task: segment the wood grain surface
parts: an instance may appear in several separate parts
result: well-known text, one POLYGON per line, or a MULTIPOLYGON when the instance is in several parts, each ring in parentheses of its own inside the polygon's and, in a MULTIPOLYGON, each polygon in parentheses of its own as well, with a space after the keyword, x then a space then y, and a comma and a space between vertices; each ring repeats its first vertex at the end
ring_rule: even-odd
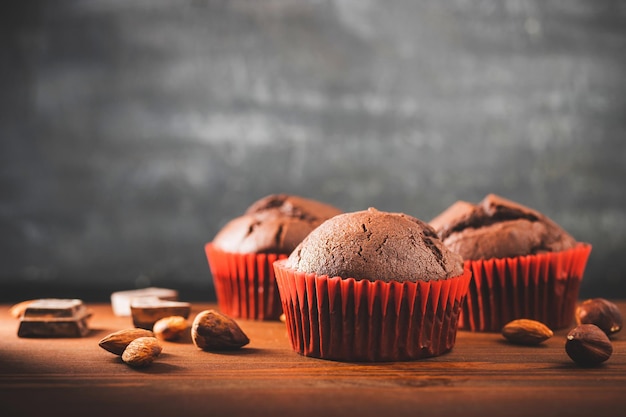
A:
MULTIPOLYGON (((211 353, 198 350, 188 338, 178 342, 163 342, 163 352, 151 367, 141 370, 129 368, 116 356, 100 348, 97 342, 109 333, 132 326, 131 317, 115 317, 109 304, 88 305, 94 313, 90 323, 92 330, 88 337, 69 339, 26 339, 17 337, 18 320, 8 315, 9 304, 0 308, 0 416, 182 416, 344 416, 412 415, 417 416, 488 416, 618 416, 626 407, 626 338, 620 334, 613 338, 614 354, 600 367, 587 369, 576 366, 564 352, 566 329, 556 332, 554 337, 539 347, 522 347, 509 344, 498 334, 483 334, 460 331, 453 351, 439 357, 420 361, 370 364, 336 362, 303 357, 291 351, 284 324, 279 322, 238 321, 252 342, 237 352, 211 353)), ((210 304, 193 304, 190 320, 199 312, 216 306, 210 304)), ((619 301, 620 310, 626 311, 626 301, 619 301)))

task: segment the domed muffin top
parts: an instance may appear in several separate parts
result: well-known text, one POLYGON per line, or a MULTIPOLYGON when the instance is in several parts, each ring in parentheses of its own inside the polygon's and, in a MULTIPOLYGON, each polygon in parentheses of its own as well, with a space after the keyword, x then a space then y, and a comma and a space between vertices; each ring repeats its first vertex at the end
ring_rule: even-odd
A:
POLYGON ((301 272, 361 280, 404 281, 433 280, 449 278, 463 274, 463 259, 445 247, 431 227, 417 218, 401 213, 392 213, 379 211, 373 208, 367 210, 341 214, 327 220, 310 233, 296 248, 285 262, 285 266, 301 272))
POLYGON ((216 235, 213 240, 213 244, 218 248, 226 252, 245 253, 270 253, 289 254, 311 231, 325 220, 343 211, 333 206, 310 199, 286 194, 274 194, 262 198, 250 205, 244 214, 228 222, 216 235))
POLYGON ((271 194, 256 201, 249 206, 244 214, 264 213, 271 217, 286 217, 295 218, 309 222, 321 222, 342 212, 340 209, 326 203, 294 195, 286 194, 271 194))
POLYGON ((537 211, 494 194, 488 194, 478 205, 459 200, 429 222, 447 246, 465 259, 471 260, 512 257, 538 253, 562 251, 574 247, 577 243, 574 238, 548 217, 537 211))

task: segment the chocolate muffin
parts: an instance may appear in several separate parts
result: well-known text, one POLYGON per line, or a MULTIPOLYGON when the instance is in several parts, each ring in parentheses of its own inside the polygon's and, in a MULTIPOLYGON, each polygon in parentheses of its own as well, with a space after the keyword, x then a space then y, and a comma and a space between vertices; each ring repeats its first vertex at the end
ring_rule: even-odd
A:
POLYGON ((501 258, 567 250, 577 245, 575 239, 552 220, 537 211, 494 194, 489 194, 479 203, 475 205, 464 201, 457 202, 430 222, 446 245, 454 251, 462 255, 464 259, 480 259, 501 258))
POLYGON ((405 214, 384 212, 371 208, 364 211, 340 214, 324 222, 307 236, 287 258, 274 263, 275 271, 292 348, 302 355, 334 360, 375 362, 411 360, 440 355, 452 349, 455 341, 461 305, 466 294, 470 276, 469 270, 464 269, 462 257, 445 247, 431 227, 423 221, 405 214))
POLYGON ((446 279, 463 274, 463 261, 460 256, 446 248, 431 227, 423 221, 405 214, 383 212, 371 208, 365 211, 342 214, 324 223, 306 238, 289 256, 286 266, 300 272, 348 278, 401 282, 406 281, 446 279))
POLYGON ((577 241, 554 221, 538 211, 494 194, 490 194, 477 204, 461 201, 456 202, 430 222, 446 246, 460 254, 473 273, 473 278, 461 319, 461 328, 479 331, 499 332, 504 324, 517 318, 527 318, 540 321, 555 329, 563 328, 571 324, 582 278, 591 246, 577 241))
POLYGON ((230 317, 265 320, 278 319, 282 311, 272 265, 275 260, 287 257, 300 242, 314 229, 325 220, 342 212, 338 208, 318 201, 288 194, 271 194, 252 203, 243 214, 233 219, 220 229, 212 241, 205 245, 205 251, 213 277, 219 309, 230 317))
POLYGON ((249 206, 245 213, 247 214, 254 213, 267 213, 271 214, 276 212, 285 217, 299 218, 310 223, 319 223, 320 219, 324 220, 342 212, 341 210, 331 205, 315 200, 287 194, 272 194, 258 200, 249 206))
POLYGON ((214 246, 226 252, 249 253, 269 253, 290 254, 297 245, 314 229, 325 220, 342 212, 340 209, 317 201, 287 194, 273 194, 265 197, 253 203, 242 216, 236 218, 227 223, 217 234, 212 242, 214 246))

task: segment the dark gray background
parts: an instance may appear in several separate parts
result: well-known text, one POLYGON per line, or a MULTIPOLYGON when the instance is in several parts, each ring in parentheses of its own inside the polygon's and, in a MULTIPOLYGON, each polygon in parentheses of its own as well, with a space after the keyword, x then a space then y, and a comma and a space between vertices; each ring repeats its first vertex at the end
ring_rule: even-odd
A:
POLYGON ((87 300, 107 300, 111 291, 154 285, 179 289, 184 300, 212 300, 214 295, 203 246, 227 220, 240 214, 254 200, 270 193, 288 192, 326 201, 348 211, 374 206, 381 210, 406 212, 428 221, 458 198, 476 202, 492 191, 545 212, 579 239, 594 244, 580 296, 626 297, 626 195, 622 189, 626 171, 626 1, 471 1, 372 1, 225 1, 105 0, 3 2, 0 32, 0 297, 4 302, 43 296, 81 297, 87 300))

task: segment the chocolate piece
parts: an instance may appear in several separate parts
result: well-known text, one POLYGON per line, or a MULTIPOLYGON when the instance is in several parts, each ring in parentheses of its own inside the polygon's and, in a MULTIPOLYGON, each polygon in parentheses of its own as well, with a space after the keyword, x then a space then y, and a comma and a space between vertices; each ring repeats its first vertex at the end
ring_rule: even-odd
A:
POLYGON ((116 316, 131 316, 131 311, 130 307, 131 301, 135 298, 146 297, 174 301, 178 300, 178 293, 176 290, 163 288, 151 287, 141 289, 121 291, 115 292, 111 294, 111 302, 113 311, 116 316))
POLYGON ((20 320, 20 325, 18 331, 18 337, 81 337, 89 334, 88 320, 92 314, 86 308, 81 300, 75 299, 39 299, 31 302, 26 308, 20 320))
POLYGON ((155 323, 160 319, 171 316, 181 316, 188 319, 191 308, 190 303, 186 302, 172 301, 164 300, 154 297, 143 297, 133 299, 130 306, 133 323, 135 327, 152 330, 155 323))
POLYGON ((387 213, 371 208, 366 211, 341 214, 329 219, 308 235, 298 247, 288 257, 287 266, 301 272, 347 278, 388 281, 409 281, 445 279, 463 274, 463 262, 460 256, 447 249, 430 226, 418 219, 402 213, 387 213))
POLYGON ((12 306, 9 310, 10 315, 15 318, 18 319, 22 317, 26 308, 35 300, 27 300, 18 303, 12 306))
POLYGON ((549 252, 555 252, 573 248, 576 244, 576 240, 548 217, 535 210, 493 194, 489 194, 479 203, 475 205, 464 201, 457 202, 429 222, 446 245, 465 259, 470 260, 512 257, 549 252))

